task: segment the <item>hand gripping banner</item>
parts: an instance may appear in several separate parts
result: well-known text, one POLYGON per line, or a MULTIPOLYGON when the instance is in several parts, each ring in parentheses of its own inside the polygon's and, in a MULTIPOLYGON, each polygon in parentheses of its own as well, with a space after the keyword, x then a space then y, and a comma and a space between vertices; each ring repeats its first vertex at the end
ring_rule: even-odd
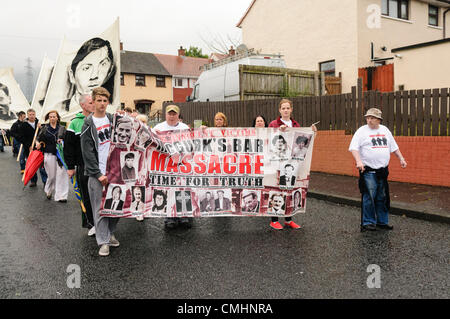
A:
POLYGON ((101 216, 133 218, 142 215, 146 217, 207 217, 230 216, 272 216, 285 217, 305 212, 314 140, 314 132, 309 128, 287 128, 284 132, 274 128, 212 128, 163 132, 153 132, 150 128, 131 117, 116 114, 114 118, 112 137, 107 166, 107 174, 109 185, 104 189, 101 216))

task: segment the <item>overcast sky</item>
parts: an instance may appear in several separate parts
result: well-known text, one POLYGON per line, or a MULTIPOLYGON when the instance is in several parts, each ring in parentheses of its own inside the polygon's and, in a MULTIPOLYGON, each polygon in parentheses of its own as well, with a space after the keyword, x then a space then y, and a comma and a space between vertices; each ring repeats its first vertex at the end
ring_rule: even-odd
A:
POLYGON ((211 42, 220 37, 224 39, 230 37, 234 40, 241 40, 241 31, 236 25, 250 4, 252 0, 228 0, 224 1, 214 0, 165 0, 161 1, 151 0, 42 0, 35 1, 26 0, 1 0, 0 39, 0 68, 13 66, 15 75, 25 94, 28 98, 25 64, 28 57, 32 58, 33 74, 33 86, 36 82, 43 56, 46 54, 55 61, 60 41, 64 35, 73 42, 81 44, 86 40, 101 33, 113 23, 118 16, 120 20, 120 36, 126 50, 171 54, 176 55, 179 47, 196 46, 202 48, 204 54, 212 53, 205 42, 211 42))

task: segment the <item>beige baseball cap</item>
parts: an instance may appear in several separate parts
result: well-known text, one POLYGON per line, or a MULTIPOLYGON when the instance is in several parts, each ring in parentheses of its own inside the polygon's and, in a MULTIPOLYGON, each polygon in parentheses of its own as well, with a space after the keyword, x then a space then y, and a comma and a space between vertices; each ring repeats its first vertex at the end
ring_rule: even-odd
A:
POLYGON ((364 116, 364 117, 371 116, 372 116, 381 120, 383 119, 382 116, 382 111, 376 108, 370 108, 364 116))
POLYGON ((166 112, 167 113, 172 111, 175 112, 179 114, 180 112, 180 110, 178 106, 174 105, 169 105, 168 107, 167 105, 166 112))

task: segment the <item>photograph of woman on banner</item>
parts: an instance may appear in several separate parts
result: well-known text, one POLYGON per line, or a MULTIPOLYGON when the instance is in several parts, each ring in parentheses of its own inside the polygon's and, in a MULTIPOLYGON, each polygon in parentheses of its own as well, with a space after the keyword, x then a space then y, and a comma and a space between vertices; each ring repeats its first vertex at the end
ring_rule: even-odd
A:
POLYGON ((10 110, 11 98, 9 94, 9 90, 7 86, 1 83, 0 84, 0 120, 8 121, 17 119, 17 117, 15 113, 10 110))
POLYGON ((145 208, 145 187, 143 186, 132 186, 131 189, 132 198, 132 202, 130 208, 131 212, 143 212, 145 208))
POLYGON ((123 152, 121 155, 121 168, 122 166, 121 172, 122 180, 125 182, 132 182, 136 181, 137 177, 137 170, 139 159, 139 153, 137 152, 123 152))
POLYGON ((272 156, 271 154, 270 160, 274 161, 279 160, 287 160, 289 159, 288 154, 288 147, 286 139, 283 135, 279 134, 275 134, 271 139, 271 149, 270 149, 272 156))
POLYGON ((116 67, 114 63, 114 58, 112 49, 109 41, 97 37, 87 41, 81 46, 72 62, 68 71, 70 84, 68 99, 63 102, 62 109, 66 111, 71 112, 79 108, 79 100, 82 95, 87 94, 91 94, 93 89, 99 87, 103 87, 111 93, 110 101, 113 101, 114 87, 114 76, 116 71, 116 67))
POLYGON ((297 134, 294 138, 294 144, 292 149, 292 153, 291 155, 293 159, 295 159, 304 160, 306 156, 310 139, 311 138, 306 136, 302 134, 297 134))
POLYGON ((241 209, 242 212, 246 212, 259 213, 260 205, 260 192, 259 192, 252 190, 243 190, 242 194, 241 209))
POLYGON ((293 206, 294 211, 302 208, 302 197, 301 190, 298 190, 293 193, 293 197, 294 207, 293 206))
POLYGON ((167 191, 160 190, 158 189, 154 189, 153 192, 153 203, 152 212, 161 213, 162 213, 166 214, 167 212, 166 207, 167 209, 167 191))
POLYGON ((124 198, 122 198, 122 194, 124 193, 121 186, 120 185, 116 185, 110 184, 108 191, 107 198, 106 196, 104 207, 105 210, 118 211, 122 211, 124 202, 124 198))
POLYGON ((114 130, 113 143, 118 144, 118 146, 127 146, 131 144, 132 136, 134 131, 133 124, 133 120, 131 117, 125 116, 115 116, 114 130))

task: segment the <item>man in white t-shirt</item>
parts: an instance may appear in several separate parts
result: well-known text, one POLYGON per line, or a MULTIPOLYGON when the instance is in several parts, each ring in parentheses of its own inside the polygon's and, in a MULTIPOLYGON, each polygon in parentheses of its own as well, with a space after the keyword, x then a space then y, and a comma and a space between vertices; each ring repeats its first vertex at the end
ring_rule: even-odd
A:
POLYGON ((120 245, 118 241, 113 234, 120 218, 113 218, 100 216, 103 188, 108 185, 108 179, 106 175, 106 167, 111 140, 111 129, 113 118, 111 114, 105 112, 109 103, 110 93, 105 89, 100 87, 93 90, 92 97, 94 104, 94 113, 87 117, 83 126, 81 136, 81 145, 85 171, 85 175, 89 176, 88 187, 91 205, 94 216, 95 232, 97 242, 100 247, 99 256, 109 256, 109 246, 116 247, 120 245))
POLYGON ((389 201, 389 191, 387 179, 388 175, 388 166, 390 159, 390 154, 393 153, 399 158, 401 167, 406 168, 407 164, 397 144, 388 128, 382 125, 382 112, 376 108, 372 108, 367 111, 365 117, 367 125, 360 127, 355 133, 350 144, 349 150, 352 154, 356 162, 356 166, 360 172, 360 178, 359 182, 362 198, 361 231, 383 229, 391 230, 394 228, 388 224, 389 201))
MULTIPOLYGON (((167 120, 163 122, 156 125, 153 129, 156 133, 160 132, 190 129, 187 125, 180 121, 179 117, 180 113, 179 107, 175 105, 169 105, 166 108, 165 119, 167 120)), ((190 218, 183 217, 185 218, 165 218, 164 223, 165 223, 165 227, 173 229, 180 225, 190 228, 192 226, 190 218)))

